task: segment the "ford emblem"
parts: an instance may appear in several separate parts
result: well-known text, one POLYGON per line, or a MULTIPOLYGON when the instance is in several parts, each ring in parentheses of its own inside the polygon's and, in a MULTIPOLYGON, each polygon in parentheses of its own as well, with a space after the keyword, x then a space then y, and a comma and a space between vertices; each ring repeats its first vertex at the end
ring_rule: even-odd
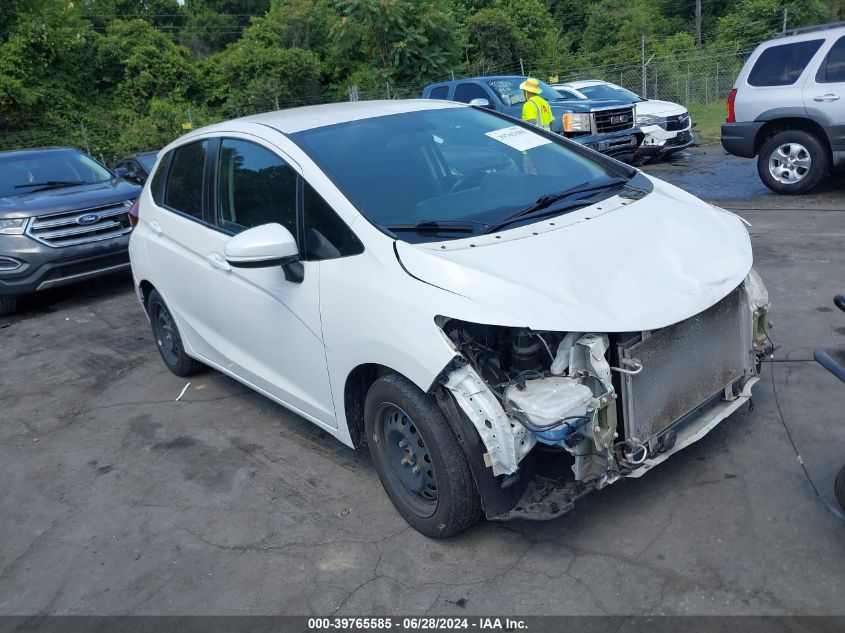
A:
POLYGON ((77 224, 83 225, 87 225, 92 224, 96 222, 101 218, 98 214, 91 213, 93 214, 86 214, 81 216, 77 218, 77 224))

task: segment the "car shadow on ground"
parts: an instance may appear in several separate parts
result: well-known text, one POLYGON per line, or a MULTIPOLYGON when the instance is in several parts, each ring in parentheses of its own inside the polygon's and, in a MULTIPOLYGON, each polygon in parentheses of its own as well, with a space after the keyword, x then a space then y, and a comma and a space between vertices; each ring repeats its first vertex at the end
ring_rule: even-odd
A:
POLYGON ((132 278, 130 272, 122 272, 89 280, 24 295, 19 298, 17 311, 12 314, 0 318, 0 323, 13 323, 61 311, 75 305, 81 305, 114 297, 132 290, 132 278))

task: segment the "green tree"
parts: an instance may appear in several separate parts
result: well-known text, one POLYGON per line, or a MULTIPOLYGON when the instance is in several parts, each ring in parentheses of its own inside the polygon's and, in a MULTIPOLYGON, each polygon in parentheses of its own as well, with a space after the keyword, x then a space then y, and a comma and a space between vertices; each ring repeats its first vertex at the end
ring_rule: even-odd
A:
POLYGON ((486 8, 479 11, 466 20, 467 41, 474 68, 478 68, 481 73, 489 72, 484 69, 511 67, 518 63, 521 52, 521 34, 507 15, 499 9, 486 8))
POLYGON ((446 0, 339 0, 341 18, 333 30, 334 42, 338 55, 352 62, 351 70, 360 65, 371 67, 383 78, 395 84, 422 84, 429 80, 443 77, 459 64, 460 48, 456 35, 457 27, 446 0))
POLYGON ((222 108, 222 113, 227 116, 247 114, 259 111, 318 102, 320 97, 320 59, 315 53, 298 48, 285 48, 279 34, 273 28, 272 21, 267 18, 254 18, 253 23, 240 40, 209 60, 205 66, 206 94, 210 107, 222 108))

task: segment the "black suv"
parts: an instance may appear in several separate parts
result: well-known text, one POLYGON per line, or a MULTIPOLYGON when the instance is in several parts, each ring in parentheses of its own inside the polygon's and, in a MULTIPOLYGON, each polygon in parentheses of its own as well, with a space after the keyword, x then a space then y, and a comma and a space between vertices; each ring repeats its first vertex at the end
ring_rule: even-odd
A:
POLYGON ((73 148, 46 148, 0 152, 0 315, 11 313, 17 308, 17 296, 127 269, 129 265, 127 246, 132 226, 130 208, 142 188, 123 180, 92 158, 73 148))

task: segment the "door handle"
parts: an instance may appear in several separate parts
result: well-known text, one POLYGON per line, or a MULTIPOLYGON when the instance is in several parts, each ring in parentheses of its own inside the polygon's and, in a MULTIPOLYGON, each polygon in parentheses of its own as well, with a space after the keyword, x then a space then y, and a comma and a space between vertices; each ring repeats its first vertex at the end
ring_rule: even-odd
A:
POLYGON ((828 93, 828 94, 817 96, 813 98, 813 100, 819 102, 834 101, 839 100, 840 97, 836 94, 832 93, 828 93))
POLYGON ((219 253, 214 252, 207 255, 207 259, 212 266, 217 269, 222 271, 227 272, 231 271, 231 267, 222 255, 219 253))
POLYGON ((158 235, 162 235, 162 228, 159 223, 155 220, 154 220, 149 223, 149 225, 152 231, 158 235))

